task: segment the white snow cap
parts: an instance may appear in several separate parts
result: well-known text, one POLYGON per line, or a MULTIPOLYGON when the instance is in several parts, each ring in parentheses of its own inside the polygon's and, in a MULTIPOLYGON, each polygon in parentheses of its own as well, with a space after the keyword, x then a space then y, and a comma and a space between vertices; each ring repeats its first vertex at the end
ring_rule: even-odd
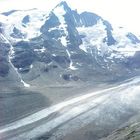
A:
MULTIPOLYGON (((104 18, 112 23, 114 24, 112 25, 122 26, 126 27, 129 31, 133 32, 136 34, 140 34, 139 32, 140 28, 140 21, 138 17, 139 17, 140 10, 139 5, 139 0, 128 0, 126 5, 126 1, 118 0, 106 0, 108 1, 102 0, 93 0, 95 1, 87 0, 81 0, 83 1, 75 0, 64 0, 74 9, 79 9, 77 10, 81 12, 84 11, 91 11, 100 15, 104 18)), ((60 2, 63 0, 23 0, 25 1, 17 0, 1 0, 0 3, 0 12, 16 9, 26 10, 28 9, 37 8, 43 10, 49 11, 53 8, 60 2)))

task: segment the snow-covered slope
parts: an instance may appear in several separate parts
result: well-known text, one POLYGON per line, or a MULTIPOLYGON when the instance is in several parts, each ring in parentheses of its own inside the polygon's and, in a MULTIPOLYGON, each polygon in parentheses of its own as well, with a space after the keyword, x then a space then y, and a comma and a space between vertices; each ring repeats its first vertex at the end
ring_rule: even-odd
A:
MULTIPOLYGON (((87 36, 82 39, 83 42, 79 47, 86 52, 88 52, 88 48, 92 47, 96 47, 98 50, 99 55, 103 55, 109 52, 111 53, 114 51, 118 53, 114 54, 111 54, 109 57, 110 59, 114 57, 119 58, 132 56, 134 55, 136 51, 140 51, 140 41, 136 43, 129 38, 131 37, 128 37, 128 32, 122 28, 115 28, 112 32, 113 36, 116 41, 116 43, 110 46, 108 46, 106 42, 104 40, 107 35, 106 27, 103 22, 102 20, 99 20, 97 24, 92 26, 87 27, 83 26, 77 28, 78 32, 82 35, 87 36)), ((33 38, 37 37, 41 35, 40 29, 49 18, 49 14, 51 14, 47 11, 41 11, 37 9, 30 9, 32 10, 18 11, 14 11, 10 14, 7 16, 3 14, 0 14, 0 20, 2 24, 4 29, 3 30, 4 35, 10 40, 14 42, 17 42, 22 40, 27 41, 28 41, 33 38)), ((66 47, 68 42, 67 37, 68 33, 67 28, 67 24, 64 17, 66 13, 66 11, 63 6, 65 5, 60 5, 58 6, 52 10, 54 14, 55 14, 61 24, 58 26, 49 29, 49 32, 53 31, 57 29, 62 29, 64 32, 63 36, 57 39, 60 40, 62 44, 62 45, 66 47)))
POLYGON ((64 31, 64 35, 60 38, 60 40, 63 46, 67 47, 67 43, 68 43, 66 38, 67 38, 68 33, 67 28, 67 26, 64 16, 66 13, 65 9, 64 11, 64 6, 62 5, 63 6, 59 6, 54 9, 53 12, 57 17, 60 23, 61 24, 57 27, 54 28, 62 29, 64 31))
POLYGON ((116 43, 110 46, 109 47, 105 41, 104 43, 104 39, 107 35, 107 33, 105 29, 106 27, 103 23, 103 21, 99 20, 97 24, 93 26, 89 27, 81 27, 77 28, 80 34, 84 36, 85 36, 82 40, 83 42, 79 47, 86 52, 90 51, 91 48, 96 47, 98 51, 98 54, 102 56, 105 55, 110 54, 110 55, 106 57, 110 59, 115 58, 121 58, 134 56, 135 52, 140 51, 140 43, 133 43, 132 40, 127 37, 128 33, 125 29, 123 29, 117 28, 112 31, 114 39, 116 40, 116 43), (113 53, 114 52, 116 53, 113 53))
POLYGON ((4 31, 3 29, 3 31, 6 37, 11 40, 14 41, 18 41, 25 40, 29 41, 32 38, 39 36, 41 34, 40 31, 41 26, 43 25, 47 18, 48 14, 46 11, 42 11, 35 9, 31 9, 33 10, 20 11, 16 11, 7 16, 5 16, 2 14, 0 14, 0 20, 3 24, 4 31), (14 35, 14 34, 18 34, 19 35, 14 35))

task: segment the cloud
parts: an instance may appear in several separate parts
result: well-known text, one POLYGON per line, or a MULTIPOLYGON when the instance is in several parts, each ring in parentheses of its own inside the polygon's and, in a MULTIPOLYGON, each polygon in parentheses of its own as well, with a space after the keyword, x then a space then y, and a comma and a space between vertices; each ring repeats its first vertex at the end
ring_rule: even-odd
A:
POLYGON ((13 9, 18 9, 22 10, 29 9, 38 8, 44 10, 46 9, 47 10, 51 8, 53 8, 51 7, 55 5, 61 0, 1 0, 0 3, 0 12, 3 11, 5 11, 13 9))

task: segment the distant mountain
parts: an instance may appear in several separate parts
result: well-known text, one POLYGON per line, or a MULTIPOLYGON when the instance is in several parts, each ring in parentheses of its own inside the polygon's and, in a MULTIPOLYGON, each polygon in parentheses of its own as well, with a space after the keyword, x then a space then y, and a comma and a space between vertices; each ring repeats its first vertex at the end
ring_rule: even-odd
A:
POLYGON ((139 74, 140 66, 139 60, 140 56, 139 49, 140 51, 140 41, 134 34, 124 31, 124 28, 113 29, 112 25, 101 17, 93 13, 89 12, 78 13, 77 11, 70 8, 65 1, 60 3, 49 12, 42 11, 35 9, 23 11, 14 10, 0 14, 0 80, 6 79, 12 81, 16 81, 27 87, 35 83, 46 84, 58 83, 62 84, 70 82, 75 82, 92 81, 101 82, 108 81, 108 82, 121 80, 135 75, 139 74))

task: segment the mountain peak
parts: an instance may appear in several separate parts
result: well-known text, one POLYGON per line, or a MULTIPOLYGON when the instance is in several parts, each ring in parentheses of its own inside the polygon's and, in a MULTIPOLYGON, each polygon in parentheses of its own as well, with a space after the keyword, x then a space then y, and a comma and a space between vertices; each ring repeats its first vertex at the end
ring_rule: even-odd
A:
POLYGON ((63 6, 61 7, 63 7, 65 11, 67 11, 71 10, 71 9, 67 3, 66 1, 61 1, 55 8, 63 6))
POLYGON ((69 7, 66 1, 61 1, 58 5, 60 6, 69 7))
POLYGON ((61 5, 65 6, 69 6, 68 5, 66 1, 61 1, 58 5, 63 6, 61 5))

